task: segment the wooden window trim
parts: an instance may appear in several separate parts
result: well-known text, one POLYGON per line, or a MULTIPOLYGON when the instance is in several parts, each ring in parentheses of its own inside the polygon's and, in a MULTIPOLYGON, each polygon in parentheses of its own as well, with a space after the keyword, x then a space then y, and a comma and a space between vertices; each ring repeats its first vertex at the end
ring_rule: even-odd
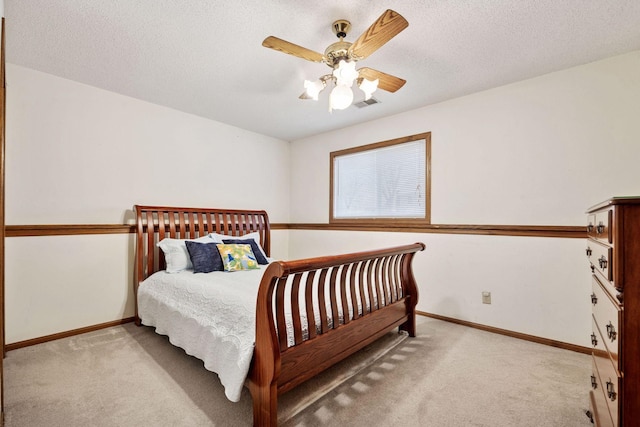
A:
POLYGON ((431 223, 431 132, 417 134, 394 139, 336 151, 330 153, 330 177, 329 181, 330 189, 329 214, 329 223, 332 224, 380 225, 427 225, 431 223), (367 151, 419 140, 425 139, 425 151, 426 157, 425 162, 425 217, 413 219, 407 218, 334 218, 334 161, 336 157, 367 151))

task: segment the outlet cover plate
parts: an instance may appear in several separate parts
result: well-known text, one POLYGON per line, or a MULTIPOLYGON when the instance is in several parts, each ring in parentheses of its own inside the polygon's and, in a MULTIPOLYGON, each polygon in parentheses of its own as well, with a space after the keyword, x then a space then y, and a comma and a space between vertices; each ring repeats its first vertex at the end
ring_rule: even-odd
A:
POLYGON ((482 303, 485 304, 491 304, 491 292, 483 291, 482 294, 482 303))

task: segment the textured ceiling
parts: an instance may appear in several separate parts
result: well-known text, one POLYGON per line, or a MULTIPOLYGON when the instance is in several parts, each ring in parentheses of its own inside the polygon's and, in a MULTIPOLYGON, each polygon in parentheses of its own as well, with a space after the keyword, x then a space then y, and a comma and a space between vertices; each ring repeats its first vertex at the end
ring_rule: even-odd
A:
POLYGON ((640 49, 640 0, 360 0, 286 1, 245 0, 236 2, 208 0, 5 0, 7 62, 9 62, 282 139, 292 140, 367 121, 577 65, 640 49), (321 53, 336 40, 330 26, 337 18, 351 20, 352 30, 345 40, 353 41, 387 9, 393 9, 408 19, 409 27, 360 64, 407 79, 406 85, 395 94, 379 91, 374 95, 381 103, 360 109, 353 106, 343 111, 328 112, 328 91, 321 93, 319 102, 299 99, 304 79, 314 79, 331 70, 324 64, 313 63, 260 46, 264 38, 270 34, 321 53))

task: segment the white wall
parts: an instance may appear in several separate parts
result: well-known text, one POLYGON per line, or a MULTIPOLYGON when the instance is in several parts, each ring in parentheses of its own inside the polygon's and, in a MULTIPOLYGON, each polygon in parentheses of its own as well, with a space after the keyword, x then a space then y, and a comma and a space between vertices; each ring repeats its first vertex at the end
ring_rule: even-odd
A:
POLYGON ((588 345, 588 335, 582 336, 590 330, 590 305, 588 301, 590 283, 586 260, 584 258, 584 242, 580 239, 523 238, 518 237, 405 233, 327 231, 322 232, 291 230, 290 235, 290 251, 296 258, 365 250, 421 242, 426 243, 426 250, 415 255, 414 274, 419 286, 419 310, 565 342, 588 345), (492 292, 492 305, 485 305, 480 302, 483 290, 492 292))
MULTIPOLYGON (((132 206, 136 204, 267 209, 272 222, 288 222, 289 143, 279 140, 7 63, 6 224, 119 224, 132 221, 132 206)), ((131 290, 132 266, 132 235, 94 235, 90 236, 19 237, 6 239, 6 339, 9 343, 115 320, 133 315, 131 290)), ((287 257, 287 232, 275 231, 272 249, 273 256, 287 257)))
POLYGON ((7 107, 6 224, 99 223, 122 223, 134 203, 185 206, 210 206, 266 209, 275 223, 288 221, 289 150, 288 143, 241 129, 14 65, 7 63, 7 107))
MULTIPOLYGON (((10 64, 7 68, 7 224, 103 223, 114 224, 130 221, 133 203, 267 209, 273 222, 328 222, 329 151, 428 131, 432 131, 432 221, 444 224, 524 224, 583 225, 585 208, 613 195, 640 194, 640 174, 638 170, 640 123, 640 51, 525 81, 365 124, 297 141, 292 144, 10 64), (240 170, 232 185, 222 178, 240 170)), ((310 256, 421 241, 427 243, 427 250, 417 255, 415 272, 421 288, 420 310, 582 345, 589 345, 589 280, 581 239, 570 239, 389 233, 295 231, 273 231, 272 253, 277 258, 310 256), (493 305, 480 305, 480 292, 492 291, 493 305)), ((122 235, 7 238, 6 247, 7 343, 15 342, 131 316, 132 236, 122 235)))
MULTIPOLYGON (((640 155, 640 51, 554 73, 368 123, 296 141, 291 146, 291 222, 327 223, 329 200, 329 152, 341 149, 428 131, 432 132, 432 223, 437 224, 486 224, 581 225, 585 223, 584 211, 590 206, 612 196, 640 194, 640 168, 636 165, 640 155)), ((589 346, 589 281, 586 261, 583 257, 584 241, 577 239, 339 232, 331 233, 299 230, 290 232, 291 255, 321 255, 342 248, 362 249, 386 246, 390 241, 408 243, 419 240, 427 243, 428 249, 417 256, 416 273, 422 295, 418 309, 501 328, 589 346), (480 304, 482 290, 491 291, 494 303, 489 306, 480 304)))

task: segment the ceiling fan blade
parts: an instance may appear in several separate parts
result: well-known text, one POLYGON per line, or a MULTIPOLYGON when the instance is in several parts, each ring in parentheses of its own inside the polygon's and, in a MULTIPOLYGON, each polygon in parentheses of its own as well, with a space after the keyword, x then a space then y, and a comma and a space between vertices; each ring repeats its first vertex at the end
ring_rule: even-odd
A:
POLYGON ((408 23, 404 17, 392 10, 388 9, 350 46, 349 51, 357 60, 366 58, 406 28, 408 27, 408 23))
POLYGON ((309 61, 322 63, 324 61, 324 57, 322 54, 278 38, 273 36, 268 36, 262 43, 263 46, 269 48, 304 59, 309 61))
POLYGON ((400 89, 406 82, 406 80, 385 73, 369 68, 365 67, 358 70, 359 73, 359 77, 364 78, 368 80, 374 80, 379 79, 378 88, 392 93, 400 89))

